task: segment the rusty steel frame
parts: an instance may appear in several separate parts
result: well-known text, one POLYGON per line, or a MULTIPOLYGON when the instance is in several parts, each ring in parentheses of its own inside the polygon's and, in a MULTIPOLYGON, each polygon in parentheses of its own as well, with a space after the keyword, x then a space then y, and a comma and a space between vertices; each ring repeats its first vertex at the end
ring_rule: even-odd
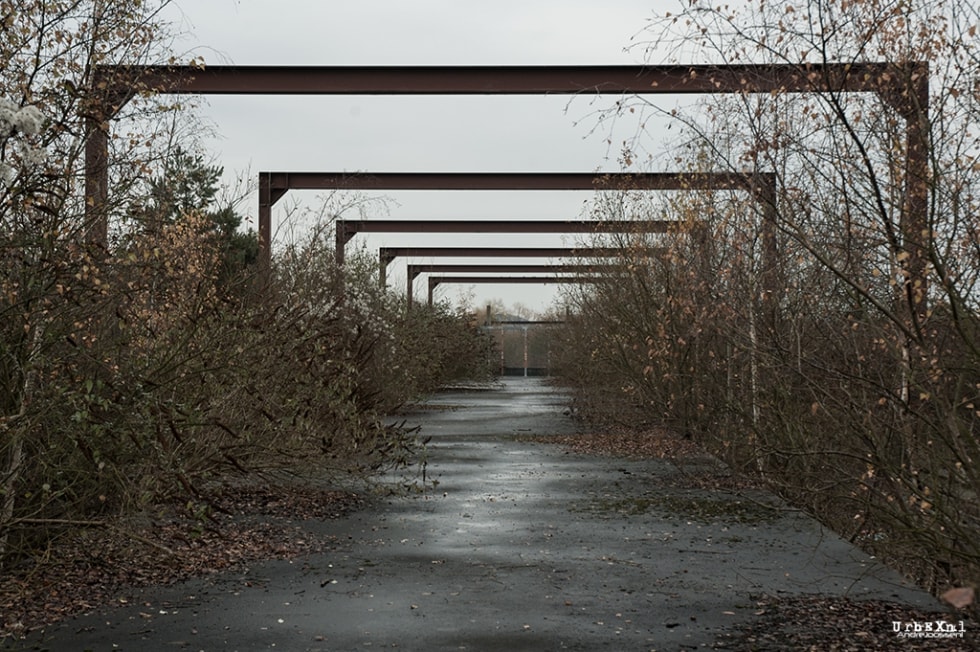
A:
MULTIPOLYGON (((260 176, 259 224, 260 232, 271 234, 271 207, 291 189, 333 189, 488 190, 624 190, 742 190, 750 192, 763 207, 763 234, 768 268, 776 259, 775 244, 776 176, 772 173, 496 173, 373 173, 349 174, 334 172, 262 172, 260 176)), ((346 244, 358 232, 426 233, 437 232, 484 233, 619 233, 631 232, 667 233, 678 221, 661 220, 347 220, 336 220, 336 260, 343 264, 346 244)), ((408 281, 408 305, 413 303, 413 284, 411 275, 408 281)), ((386 284, 386 263, 381 263, 380 284, 386 284)))
POLYGON ((422 273, 454 273, 461 274, 488 273, 497 275, 515 273, 551 273, 584 274, 592 272, 602 271, 603 266, 579 264, 408 264, 406 268, 407 278, 406 296, 408 306, 414 305, 414 281, 422 273))
MULTIPOLYGON (((379 284, 383 286, 387 284, 387 266, 398 257, 420 257, 424 258, 453 257, 465 258, 486 257, 505 258, 509 257, 554 258, 589 257, 614 257, 622 254, 622 249, 618 247, 588 247, 580 248, 558 247, 380 247, 379 252, 379 284)), ((651 248, 642 253, 654 255, 663 251, 659 248, 651 248)))
POLYGON ((903 247, 908 256, 902 261, 907 277, 904 285, 914 315, 924 313, 927 255, 919 240, 928 228, 928 160, 929 62, 853 62, 844 63, 588 66, 436 66, 429 67, 171 66, 102 66, 95 68, 85 110, 86 219, 89 240, 105 246, 108 234, 108 150, 110 121, 130 98, 141 92, 179 94, 393 95, 665 94, 873 92, 900 114, 906 123, 905 198, 900 220, 903 247), (917 285, 923 285, 921 298, 916 300, 917 285))
POLYGON ((442 284, 470 284, 493 283, 518 284, 556 284, 579 283, 592 283, 600 281, 599 277, 580 276, 497 276, 493 277, 485 276, 429 276, 428 281, 428 305, 433 306, 435 288, 442 284))
POLYGON ((196 66, 178 65, 100 66, 94 74, 94 86, 113 87, 125 95, 137 92, 180 94, 369 95, 450 95, 628 93, 690 94, 829 91, 876 92, 901 85, 905 66, 879 62, 760 64, 713 65, 706 64, 641 65, 503 66, 240 66, 234 65, 196 66))
POLYGON ((413 280, 423 273, 460 273, 464 274, 481 273, 499 274, 510 273, 586 273, 594 271, 601 271, 604 265, 570 264, 435 264, 407 264, 407 272, 409 279, 413 280))
MULTIPOLYGON (((268 268, 270 253, 267 243, 271 243, 271 208, 290 190, 508 190, 513 191, 556 190, 745 190, 753 193, 763 205, 770 224, 775 206, 775 175, 771 173, 570 173, 499 173, 391 172, 387 173, 297 172, 259 172, 258 224, 262 266, 268 268)), ((356 232, 351 229, 399 232, 422 232, 431 231, 477 233, 540 233, 587 232, 585 224, 596 225, 597 232, 624 232, 628 230, 642 230, 646 232, 667 232, 669 221, 647 221, 643 227, 640 221, 525 221, 519 220, 495 221, 418 221, 418 229, 412 229, 410 220, 338 220, 336 254, 338 262, 343 262, 345 245, 356 232)))
POLYGON ((680 223, 675 220, 556 220, 516 219, 484 220, 472 219, 444 220, 392 220, 388 219, 353 220, 339 219, 335 221, 337 248, 337 260, 343 263, 345 246, 357 233, 412 233, 529 234, 549 233, 553 234, 588 233, 668 233, 672 227, 677 227, 680 223))

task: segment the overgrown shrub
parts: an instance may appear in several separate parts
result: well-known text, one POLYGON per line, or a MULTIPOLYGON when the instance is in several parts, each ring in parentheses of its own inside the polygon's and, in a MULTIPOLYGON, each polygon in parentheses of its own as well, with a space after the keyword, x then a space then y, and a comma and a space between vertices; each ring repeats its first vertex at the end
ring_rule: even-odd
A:
MULTIPOLYGON (((46 299, 45 347, 32 358, 33 390, 20 419, 6 421, 7 432, 22 444, 18 466, 7 478, 9 508, 3 526, 15 551, 69 522, 78 522, 137 508, 168 497, 205 499, 209 479, 281 468, 318 473, 364 474, 412 463, 416 445, 412 432, 388 423, 385 416, 397 406, 471 370, 480 375, 482 338, 464 317, 441 308, 406 311, 405 302, 378 287, 365 262, 355 257, 341 270, 332 258, 333 240, 325 230, 284 248, 275 258, 272 283, 258 291, 247 276, 229 284, 221 259, 225 246, 205 216, 190 212, 171 224, 126 238, 126 246, 108 257, 95 258, 79 247, 59 240, 52 254, 59 272, 49 282, 56 291, 46 299)), ((7 321, 3 343, 33 335, 7 321)))
POLYGON ((240 218, 231 207, 214 205, 221 173, 184 135, 184 106, 167 97, 139 94, 121 99, 102 65, 175 63, 159 11, 169 0, 0 0, 0 563, 37 552, 62 529, 127 512, 161 500, 206 500, 210 480, 231 473, 248 474, 274 469, 360 475, 412 462, 414 434, 387 422, 386 412, 463 373, 485 373, 480 352, 485 343, 463 316, 442 308, 407 312, 403 301, 376 286, 365 260, 338 268, 329 223, 315 224, 308 236, 276 248, 270 282, 256 283, 249 266, 256 258, 257 238, 239 230, 240 218), (113 121, 106 169, 110 186, 104 203, 83 183, 87 137, 107 126, 113 121), (123 103, 110 117, 100 109, 123 103))
MULTIPOLYGON (((756 2, 732 12, 697 2, 657 24, 651 52, 675 46, 722 64, 756 62, 795 66, 807 76, 807 63, 887 61, 896 65, 888 82, 917 82, 905 73, 924 60, 930 64, 929 104, 911 101, 912 94, 821 92, 724 95, 707 98, 691 110, 663 112, 681 125, 685 139, 674 161, 690 172, 766 172, 777 178, 776 198, 737 192, 683 192, 638 215, 638 219, 676 218, 678 231, 651 243, 639 235, 626 244, 662 245, 664 255, 644 260, 624 254, 620 278, 573 296, 569 351, 582 354, 562 362, 585 407, 620 417, 624 401, 642 419, 656 419, 698 438, 740 469, 759 474, 790 499, 934 590, 980 583, 980 339, 980 248, 976 183, 977 107, 973 75, 978 58, 974 11, 958 1, 901 4, 821 2, 795 6, 756 2), (927 186, 929 201, 916 206, 909 193, 927 186), (908 157, 924 153, 928 170, 917 170, 908 157), (905 138, 922 128, 923 140, 905 138)), ((658 110, 643 99, 620 106, 641 113, 658 110)))
POLYGON ((936 306, 926 324, 927 336, 912 344, 897 334, 893 319, 851 301, 834 301, 834 286, 816 259, 797 264, 777 306, 768 302, 751 279, 752 247, 731 228, 746 200, 730 197, 707 214, 701 200, 678 201, 672 206, 678 216, 714 216, 710 245, 684 227, 670 238, 662 258, 639 260, 626 250, 615 277, 568 292, 572 315, 563 330, 558 364, 563 381, 572 386, 579 413, 586 419, 631 425, 664 424, 701 442, 743 472, 759 475, 793 502, 805 507, 845 536, 890 560, 933 590, 976 581, 980 567, 977 458, 980 434, 975 406, 979 379, 975 318, 952 320, 945 306, 936 306))

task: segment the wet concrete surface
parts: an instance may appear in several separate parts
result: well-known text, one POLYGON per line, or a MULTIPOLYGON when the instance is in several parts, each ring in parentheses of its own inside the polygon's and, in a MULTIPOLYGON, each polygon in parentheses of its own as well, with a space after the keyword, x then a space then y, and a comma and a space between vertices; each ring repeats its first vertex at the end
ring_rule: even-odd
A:
POLYGON ((299 559, 255 564, 249 569, 142 592, 126 607, 111 608, 52 627, 26 649, 69 650, 405 650, 674 650, 710 647, 724 629, 753 618, 755 597, 821 594, 893 600, 936 609, 934 598, 903 583, 898 575, 763 491, 728 493, 691 489, 672 481, 682 471, 670 462, 576 456, 533 441, 535 435, 576 433, 577 424, 565 414, 565 400, 540 379, 512 379, 489 391, 443 392, 406 418, 431 436, 426 473, 439 483, 422 494, 386 498, 341 520, 305 524, 312 530, 339 537, 335 550, 299 559), (730 503, 716 517, 705 517, 702 507, 730 503))

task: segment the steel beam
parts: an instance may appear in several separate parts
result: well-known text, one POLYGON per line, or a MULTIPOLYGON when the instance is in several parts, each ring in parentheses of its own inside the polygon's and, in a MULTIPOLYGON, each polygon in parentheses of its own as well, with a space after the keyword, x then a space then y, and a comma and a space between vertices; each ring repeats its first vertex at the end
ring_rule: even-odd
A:
MULTIPOLYGON (((904 285, 914 317, 925 314, 927 251, 922 245, 923 233, 927 233, 928 177, 929 62, 838 62, 789 64, 589 66, 448 66, 420 67, 176 66, 99 66, 93 72, 86 112, 86 214, 89 240, 105 245, 108 229, 108 123, 127 100, 137 93, 341 95, 558 94, 622 94, 815 93, 874 92, 897 111, 906 122, 905 203, 901 214, 902 249, 909 254, 902 262, 907 277, 904 285)), ((259 241, 268 249, 269 240, 259 241)))
POLYGON ((460 273, 464 274, 483 273, 497 274, 514 273, 587 273, 595 271, 602 271, 603 265, 573 264, 408 264, 407 271, 409 278, 413 279, 423 273, 460 273))
POLYGON ((592 283, 600 281, 600 277, 580 276, 497 276, 493 277, 481 276, 433 276, 428 278, 428 306, 433 305, 434 293, 436 287, 441 284, 468 284, 491 283, 522 284, 556 284, 579 283, 592 283))
POLYGON ((674 220, 473 220, 466 219, 456 220, 346 220, 340 219, 335 222, 336 236, 336 258, 341 264, 345 256, 345 245, 358 233, 433 233, 504 234, 631 233, 668 233, 672 227, 677 227, 680 223, 674 220))
MULTIPOLYGON (((622 249, 617 247, 564 248, 558 247, 520 248, 510 247, 382 247, 379 251, 379 282, 383 287, 387 281, 387 266, 398 257, 420 257, 424 258, 455 257, 469 258, 474 257, 497 257, 501 258, 514 257, 551 258, 586 257, 614 257, 622 254, 622 249)), ((663 250, 652 247, 647 253, 653 255, 663 250)))
MULTIPOLYGON (((757 197, 775 195, 775 175, 771 173, 569 173, 450 173, 438 172, 396 173, 296 172, 269 171, 259 173, 259 202, 258 213, 260 244, 259 258, 267 268, 270 259, 271 227, 271 207, 290 190, 512 190, 716 190, 739 189, 755 193, 757 197)), ((518 226, 521 222, 512 219, 515 229, 507 231, 495 221, 462 221, 428 221, 431 229, 446 229, 455 228, 455 232, 479 232, 476 228, 489 229, 481 232, 553 233, 558 232, 581 232, 583 222, 569 221, 537 221, 538 227, 518 226), (559 231, 558 223, 568 224, 568 231, 559 231), (471 230, 465 224, 480 224, 471 230)), ((354 234, 357 225, 364 225, 362 230, 381 229, 383 224, 397 232, 425 231, 422 221, 419 229, 410 229, 408 221, 383 220, 338 221, 336 252, 337 261, 343 263, 344 246, 354 234)), ((606 221, 602 232, 611 232, 643 229, 647 232, 665 232, 670 222, 650 221, 647 227, 638 226, 640 221, 606 221)))
POLYGON ((484 273, 496 274, 525 273, 565 273, 586 274, 592 272, 602 271, 603 266, 576 264, 408 264, 407 269, 407 302, 409 306, 413 305, 414 299, 414 282, 416 277, 423 273, 459 273, 463 274, 484 273))
MULTIPOLYGON (((600 173, 578 172, 557 173, 551 172, 355 172, 268 171, 260 173, 260 180, 264 177, 270 190, 283 192, 293 189, 323 190, 332 189, 385 190, 632 190, 707 189, 743 189, 766 183, 771 174, 721 172, 715 173, 637 173, 615 172, 600 173)), ((280 194, 271 201, 278 201, 280 194)))
POLYGON ((625 93, 630 94, 687 94, 785 92, 880 92, 908 85, 908 65, 880 62, 715 65, 705 64, 649 65, 522 66, 245 66, 227 65, 205 66, 99 66, 93 74, 93 86, 103 85, 131 93, 146 92, 177 94, 341 95, 488 95, 625 93))
POLYGON ((335 223, 338 251, 358 233, 512 233, 517 234, 540 233, 627 233, 631 232, 654 233, 666 233, 680 224, 674 220, 553 220, 519 219, 482 220, 464 218, 455 220, 396 220, 384 219, 356 220, 338 219, 335 223))

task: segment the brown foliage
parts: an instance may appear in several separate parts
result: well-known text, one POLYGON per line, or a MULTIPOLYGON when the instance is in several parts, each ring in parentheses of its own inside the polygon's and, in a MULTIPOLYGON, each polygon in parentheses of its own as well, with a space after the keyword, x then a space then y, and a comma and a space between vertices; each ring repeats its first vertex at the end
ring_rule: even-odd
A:
POLYGON ((657 242, 667 250, 661 258, 637 259, 643 235, 627 240, 620 278, 574 295, 564 368, 583 416, 663 424, 694 437, 738 470, 753 473, 842 533, 936 591, 980 583, 980 474, 980 338, 980 254, 976 183, 977 111, 971 82, 979 48, 971 11, 956 1, 896 4, 819 2, 819 22, 813 7, 757 2, 729 11, 698 2, 658 23, 651 45, 694 47, 720 63, 770 62, 788 65, 874 60, 930 62, 930 106, 900 104, 890 95, 812 92, 708 97, 695 110, 670 113, 685 137, 688 170, 760 170, 777 175, 777 196, 723 192, 685 193, 635 212, 642 219, 673 215, 679 223, 676 232, 657 242), (926 182, 930 201, 918 205, 909 199, 926 182), (907 137, 920 126, 928 130, 922 141, 907 137))
POLYGON ((140 517, 109 520, 83 528, 64 529, 50 541, 45 553, 8 569, 0 583, 0 638, 24 635, 43 626, 105 606, 131 603, 136 589, 153 585, 166 585, 240 566, 255 560, 293 558, 323 549, 331 539, 303 530, 298 524, 300 520, 337 518, 361 503, 358 495, 285 484, 265 484, 260 487, 248 485, 225 486, 210 499, 219 510, 206 519, 175 506, 159 506, 140 517))

